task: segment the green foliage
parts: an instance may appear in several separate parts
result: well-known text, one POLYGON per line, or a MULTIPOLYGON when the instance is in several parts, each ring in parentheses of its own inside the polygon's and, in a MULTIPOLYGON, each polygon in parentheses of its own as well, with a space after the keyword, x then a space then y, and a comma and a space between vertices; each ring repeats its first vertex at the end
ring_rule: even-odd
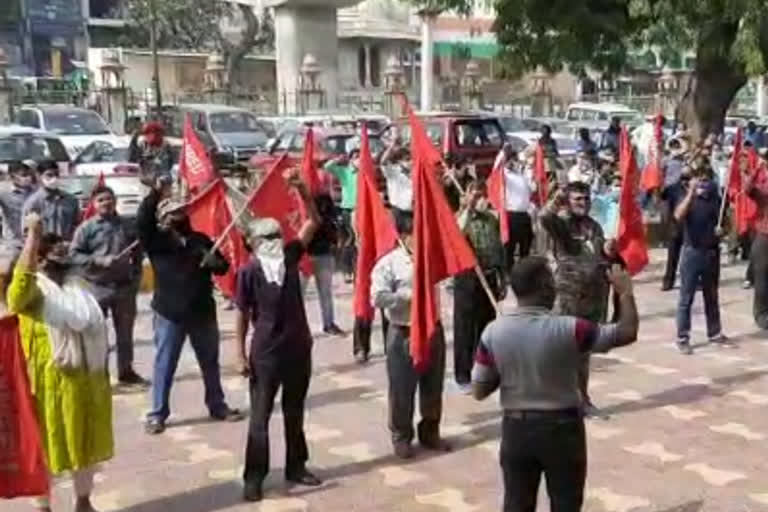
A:
MULTIPOLYGON (((681 51, 695 50, 698 65, 728 66, 744 74, 753 75, 765 72, 768 52, 768 2, 763 0, 495 0, 497 16, 495 29, 505 65, 508 69, 521 73, 541 67, 555 72, 567 65, 576 74, 587 68, 613 73, 626 71, 629 63, 638 62, 629 55, 654 48, 664 64, 680 63, 681 51)), ((412 0, 414 4, 435 9, 452 9, 465 13, 471 9, 471 0, 412 0)))

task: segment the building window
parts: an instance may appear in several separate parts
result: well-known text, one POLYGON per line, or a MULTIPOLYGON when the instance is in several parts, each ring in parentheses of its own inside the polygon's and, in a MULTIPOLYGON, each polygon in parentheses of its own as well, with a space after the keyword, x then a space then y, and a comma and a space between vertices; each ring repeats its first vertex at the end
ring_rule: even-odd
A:
POLYGON ((358 50, 358 72, 359 84, 362 88, 366 86, 366 56, 365 47, 361 45, 358 50))
POLYGON ((371 46, 370 49, 371 85, 375 87, 380 86, 381 80, 380 81, 381 73, 381 55, 380 48, 376 46, 371 46))

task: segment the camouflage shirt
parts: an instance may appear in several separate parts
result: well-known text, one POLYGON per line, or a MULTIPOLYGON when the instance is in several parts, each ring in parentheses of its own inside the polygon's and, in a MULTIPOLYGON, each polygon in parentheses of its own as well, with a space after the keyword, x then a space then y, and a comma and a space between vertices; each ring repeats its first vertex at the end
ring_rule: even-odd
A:
POLYGON ((547 238, 547 252, 554 269, 556 289, 557 293, 556 310, 559 314, 576 316, 595 322, 604 322, 607 309, 609 286, 605 273, 607 261, 603 253, 605 238, 601 226, 591 217, 576 218, 566 214, 556 214, 545 210, 539 220, 547 238))

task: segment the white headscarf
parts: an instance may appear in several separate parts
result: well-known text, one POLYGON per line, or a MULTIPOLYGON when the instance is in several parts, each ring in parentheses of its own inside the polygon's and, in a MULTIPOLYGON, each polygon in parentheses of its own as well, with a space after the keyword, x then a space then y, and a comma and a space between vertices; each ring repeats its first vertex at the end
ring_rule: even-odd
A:
POLYGON ((285 259, 283 242, 282 238, 264 238, 268 236, 280 235, 281 231, 280 224, 274 219, 270 218, 256 219, 248 225, 248 236, 250 243, 256 247, 254 254, 261 266, 267 282, 276 284, 282 286, 285 275, 285 259))

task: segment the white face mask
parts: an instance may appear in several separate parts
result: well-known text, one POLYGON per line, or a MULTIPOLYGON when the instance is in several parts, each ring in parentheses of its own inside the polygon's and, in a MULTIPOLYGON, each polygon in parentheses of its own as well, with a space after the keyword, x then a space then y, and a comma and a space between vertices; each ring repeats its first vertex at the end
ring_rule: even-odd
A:
POLYGON ((264 239, 260 241, 255 251, 255 254, 261 265, 263 271, 268 282, 282 286, 285 274, 285 259, 283 242, 281 238, 275 239, 264 239))
POLYGON ((46 176, 41 178, 41 182, 43 186, 44 187, 48 189, 56 189, 58 184, 59 180, 57 176, 46 176))

